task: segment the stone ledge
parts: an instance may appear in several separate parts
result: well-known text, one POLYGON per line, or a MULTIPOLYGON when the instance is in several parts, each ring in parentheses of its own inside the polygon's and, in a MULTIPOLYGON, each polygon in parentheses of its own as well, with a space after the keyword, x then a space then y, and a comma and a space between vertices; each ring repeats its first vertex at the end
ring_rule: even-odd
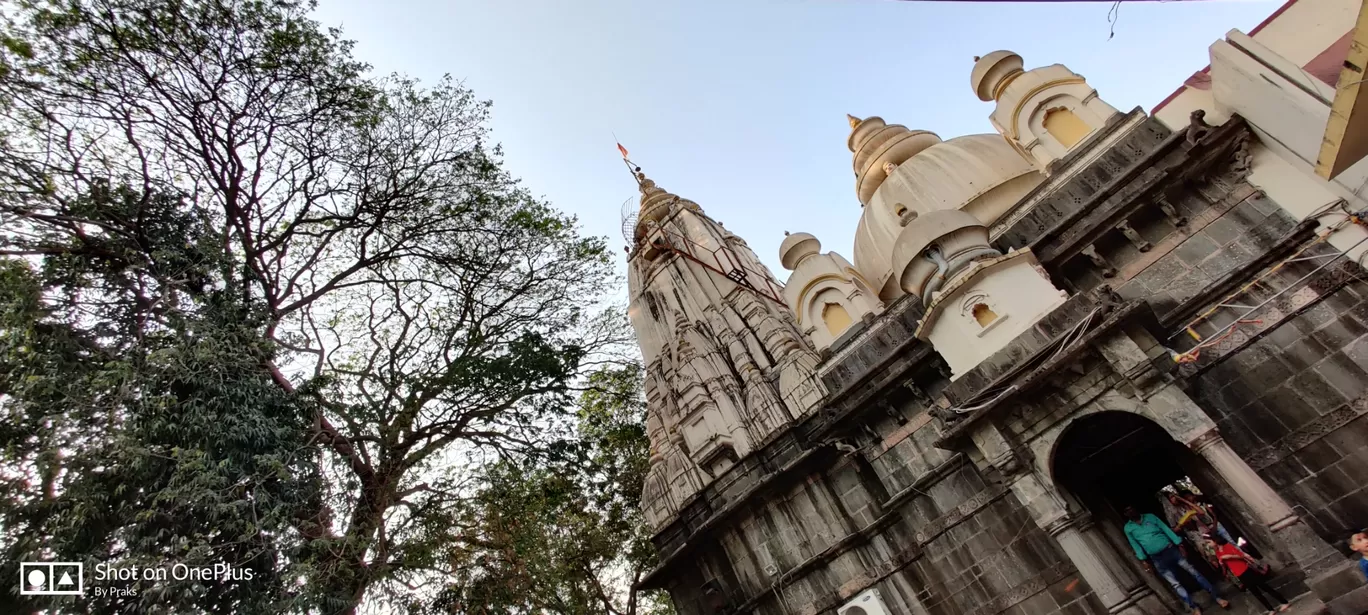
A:
POLYGON ((1050 343, 1038 348, 1027 358, 1017 364, 1014 368, 981 389, 979 392, 1005 388, 1012 385, 1016 388, 1003 394, 950 426, 935 445, 948 450, 954 450, 960 440, 968 436, 974 424, 1011 400, 1041 384, 1057 369, 1073 361, 1077 354, 1088 348, 1102 336, 1108 334, 1125 322, 1138 318, 1148 320, 1153 318, 1152 310, 1142 301, 1131 301, 1116 307, 1098 302, 1098 316, 1106 316, 1105 320, 1095 324, 1079 337, 1071 348, 1048 358, 1044 355, 1073 331, 1067 329, 1054 336, 1050 343))
POLYGON ((1146 147, 1158 134, 1161 139, 1169 134, 1168 129, 1158 122, 1147 117, 1142 108, 1137 107, 1130 112, 1115 116, 1100 130, 1096 131, 1062 158, 1051 163, 1050 172, 1044 180, 1020 199, 991 226, 990 234, 994 241, 1003 237, 1019 222, 1030 215, 1034 208, 1059 194, 1074 192, 1070 188, 1078 187, 1085 191, 1093 189, 1081 175, 1086 169, 1107 158, 1124 158, 1127 153, 1143 155, 1151 149, 1146 147))
POLYGON ((1060 264, 1075 256, 1141 207, 1153 205, 1152 200, 1145 198, 1157 190, 1180 186, 1206 173, 1213 166, 1226 160, 1253 135, 1242 119, 1237 116, 1206 134, 1192 149, 1179 150, 1172 161, 1167 155, 1176 151, 1185 138, 1184 133, 1174 133, 1157 149, 1136 162, 1121 175, 1079 205, 1078 209, 1064 217, 1031 242, 1031 247, 1036 250, 1043 264, 1060 264))

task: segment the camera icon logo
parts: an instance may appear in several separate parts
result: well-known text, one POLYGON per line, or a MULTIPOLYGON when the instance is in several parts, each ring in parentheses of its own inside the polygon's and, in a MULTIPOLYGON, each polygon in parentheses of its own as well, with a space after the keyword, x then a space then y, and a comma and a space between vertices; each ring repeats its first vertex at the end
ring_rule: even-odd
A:
POLYGON ((79 596, 84 594, 83 564, 78 562, 20 562, 20 595, 53 596, 79 596))

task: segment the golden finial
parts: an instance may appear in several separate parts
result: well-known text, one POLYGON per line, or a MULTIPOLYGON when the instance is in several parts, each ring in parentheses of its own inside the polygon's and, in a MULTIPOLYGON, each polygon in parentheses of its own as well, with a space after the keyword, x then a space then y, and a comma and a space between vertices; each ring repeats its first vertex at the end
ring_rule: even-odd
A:
POLYGON ((858 126, 864 121, 852 115, 847 114, 848 121, 852 129, 858 128, 858 126))

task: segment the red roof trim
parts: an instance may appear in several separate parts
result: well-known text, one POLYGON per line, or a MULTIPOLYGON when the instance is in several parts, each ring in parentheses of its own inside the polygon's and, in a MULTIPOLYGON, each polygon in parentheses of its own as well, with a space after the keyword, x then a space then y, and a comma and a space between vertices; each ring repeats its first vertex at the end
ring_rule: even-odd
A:
MULTIPOLYGON (((1256 34, 1281 15, 1294 4, 1300 0, 1289 0, 1249 31, 1249 35, 1252 36, 1256 34)), ((1157 104, 1151 111, 1151 115, 1156 114, 1188 88, 1185 82, 1169 95, 1157 104)), ((1210 72, 1211 66, 1209 64, 1197 74, 1210 72)))
POLYGON ((1289 0, 1252 29, 1249 33, 1251 37, 1256 34, 1278 17, 1299 0, 1289 0))

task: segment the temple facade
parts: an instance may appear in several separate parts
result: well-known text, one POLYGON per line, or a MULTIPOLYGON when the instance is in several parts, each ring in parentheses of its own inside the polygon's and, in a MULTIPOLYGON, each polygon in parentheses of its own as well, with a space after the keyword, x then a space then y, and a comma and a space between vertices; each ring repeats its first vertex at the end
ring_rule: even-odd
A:
MULTIPOLYGON (((1152 110, 1118 110, 1066 65, 1034 66, 1010 50, 988 53, 965 65, 970 87, 997 132, 948 138, 874 117, 848 117, 859 221, 849 260, 806 232, 785 236, 778 256, 789 277, 781 284, 748 247, 695 203, 638 174, 640 197, 629 225, 630 315, 645 361, 651 458, 642 501, 661 560, 641 585, 667 590, 680 614, 1015 615, 1188 613, 1166 582, 1140 566, 1121 531, 1126 506, 1162 513, 1159 489, 1179 481, 1199 489, 1228 527, 1273 565, 1275 583, 1301 613, 1368 613, 1368 588, 1344 544, 1368 519, 1368 280, 1360 259, 1368 246, 1368 164, 1356 162, 1342 95, 1362 79, 1361 0, 1293 0, 1248 34, 1234 29, 1210 48, 1210 64, 1152 110)), ((1231 613, 1263 613, 1248 597, 1238 597, 1231 613)))

